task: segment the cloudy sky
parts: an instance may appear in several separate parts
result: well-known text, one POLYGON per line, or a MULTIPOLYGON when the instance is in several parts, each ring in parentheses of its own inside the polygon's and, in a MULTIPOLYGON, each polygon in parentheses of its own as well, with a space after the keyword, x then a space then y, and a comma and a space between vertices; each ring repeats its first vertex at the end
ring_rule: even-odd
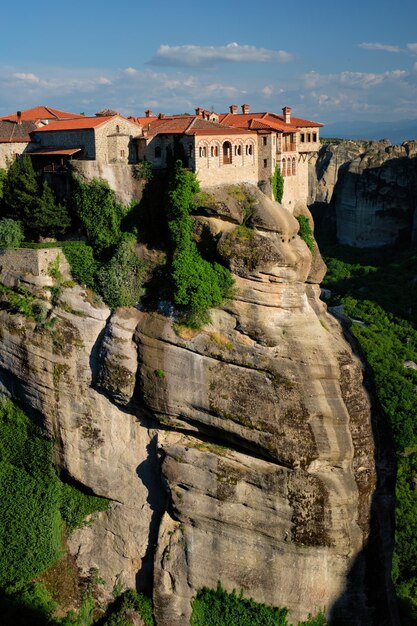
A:
POLYGON ((103 108, 113 108, 124 114, 141 115, 146 108, 169 113, 192 112, 196 105, 222 112, 231 104, 250 103, 253 110, 279 110, 285 105, 292 105, 294 114, 328 123, 336 121, 417 119, 417 0, 351 0, 343 4, 334 0, 263 1, 233 0, 189 1, 143 0, 74 0, 70 3, 19 0, 2 5, 0 16, 0 115, 42 104, 90 115, 103 108))

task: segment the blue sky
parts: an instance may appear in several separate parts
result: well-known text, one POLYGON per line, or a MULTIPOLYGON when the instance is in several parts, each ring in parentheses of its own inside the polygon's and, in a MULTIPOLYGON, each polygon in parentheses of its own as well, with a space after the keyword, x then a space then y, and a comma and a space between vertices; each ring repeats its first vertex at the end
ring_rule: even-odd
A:
POLYGON ((294 114, 327 123, 340 121, 410 119, 417 117, 417 0, 383 0, 298 2, 200 1, 118 1, 74 0, 68 3, 20 0, 2 7, 0 15, 0 114, 41 104, 89 114, 108 106, 124 114, 142 115, 145 108, 171 113, 192 112, 196 105, 224 112, 230 104, 248 102, 254 110, 280 111, 283 105, 292 105, 294 114))

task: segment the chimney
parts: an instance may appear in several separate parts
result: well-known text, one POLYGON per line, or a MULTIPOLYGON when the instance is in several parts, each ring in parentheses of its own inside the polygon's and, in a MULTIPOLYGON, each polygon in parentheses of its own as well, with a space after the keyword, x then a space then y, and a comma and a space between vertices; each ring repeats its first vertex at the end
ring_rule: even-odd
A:
POLYGON ((196 106, 195 111, 196 116, 201 117, 202 117, 203 113, 203 109, 201 107, 197 107, 196 106))
POLYGON ((236 114, 238 110, 238 106, 236 105, 232 105, 228 108, 230 109, 230 113, 232 114, 236 114))
POLYGON ((147 118, 152 117, 152 110, 148 109, 145 112, 145 114, 147 118))
POLYGON ((17 124, 20 126, 22 123, 22 115, 21 111, 17 111, 16 115, 17 117, 17 124))
POLYGON ((290 124, 291 122, 291 114, 292 108, 288 106, 286 106, 282 108, 284 120, 286 124, 290 124))
POLYGON ((248 114, 250 111, 250 105, 248 104, 242 104, 241 109, 242 107, 242 113, 244 114, 248 114))
POLYGON ((158 113, 158 119, 163 119, 165 118, 165 114, 163 113, 158 113))

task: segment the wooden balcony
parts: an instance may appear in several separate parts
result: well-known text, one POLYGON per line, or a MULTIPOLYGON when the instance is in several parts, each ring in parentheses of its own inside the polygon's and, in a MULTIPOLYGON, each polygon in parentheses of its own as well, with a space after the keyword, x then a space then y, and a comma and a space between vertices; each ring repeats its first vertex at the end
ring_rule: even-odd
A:
POLYGON ((279 146, 278 147, 277 151, 278 153, 289 152, 295 152, 297 149, 297 144, 294 142, 290 143, 283 143, 279 146))

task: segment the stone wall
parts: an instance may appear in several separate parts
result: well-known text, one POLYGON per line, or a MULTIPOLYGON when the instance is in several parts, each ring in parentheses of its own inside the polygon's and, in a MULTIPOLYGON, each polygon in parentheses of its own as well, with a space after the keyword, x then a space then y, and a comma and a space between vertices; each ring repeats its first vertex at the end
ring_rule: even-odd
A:
POLYGON ((96 152, 96 159, 104 163, 111 163, 117 161, 128 163, 137 163, 137 153, 135 143, 132 139, 141 135, 141 127, 137 124, 118 116, 116 116, 105 124, 94 129, 95 144, 96 152), (121 150, 124 150, 124 156, 121 155, 121 150), (115 137, 118 134, 120 138, 115 137))
POLYGON ((60 270, 66 278, 69 278, 69 267, 62 250, 58 248, 48 248, 46 249, 26 249, 10 250, 0 249, 0 272, 2 282, 8 286, 13 287, 21 283, 38 284, 53 286, 54 282, 49 271, 50 264, 54 262, 59 255, 60 259, 60 270))
POLYGON ((94 134, 94 129, 77 129, 79 130, 57 131, 50 131, 39 133, 34 133, 34 141, 39 140, 39 144, 32 144, 31 151, 44 147, 69 148, 74 148, 78 147, 83 149, 83 158, 92 159, 96 159, 96 150, 94 134))
POLYGON ((245 182, 257 184, 258 178, 256 137, 244 135, 234 135, 229 137, 224 135, 197 138, 195 153, 195 166, 198 179, 204 186, 213 186, 218 184, 229 183, 235 184, 245 182), (223 147, 226 141, 231 144, 231 163, 225 162, 223 147))
POLYGON ((13 161, 16 155, 19 155, 25 152, 29 144, 26 142, 17 142, 15 143, 0 143, 0 168, 6 168, 9 162, 13 161))

